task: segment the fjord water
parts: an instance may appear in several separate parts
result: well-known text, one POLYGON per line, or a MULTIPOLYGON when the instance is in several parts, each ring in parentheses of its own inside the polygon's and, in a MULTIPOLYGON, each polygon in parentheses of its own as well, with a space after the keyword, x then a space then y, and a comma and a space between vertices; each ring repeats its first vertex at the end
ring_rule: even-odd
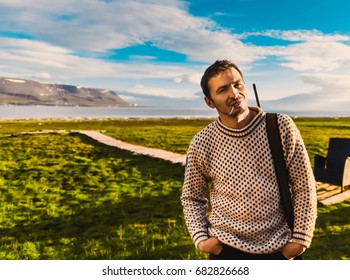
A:
MULTIPOLYGON (((88 107, 36 106, 17 106, 8 105, 4 106, 0 106, 0 119, 29 119, 46 118, 50 119, 61 118, 131 118, 215 118, 217 115, 216 111, 208 108, 194 109, 188 109, 161 107, 88 107)), ((350 116, 350 112, 344 112, 340 111, 336 112, 312 111, 296 112, 291 112, 274 110, 274 112, 278 112, 287 114, 291 116, 308 117, 346 117, 350 116)))
POLYGON ((159 118, 186 117, 209 117, 207 118, 215 117, 215 112, 211 110, 201 109, 190 110, 188 109, 177 109, 158 107, 82 107, 38 106, 0 106, 0 119, 20 119, 53 118, 129 118, 159 118))

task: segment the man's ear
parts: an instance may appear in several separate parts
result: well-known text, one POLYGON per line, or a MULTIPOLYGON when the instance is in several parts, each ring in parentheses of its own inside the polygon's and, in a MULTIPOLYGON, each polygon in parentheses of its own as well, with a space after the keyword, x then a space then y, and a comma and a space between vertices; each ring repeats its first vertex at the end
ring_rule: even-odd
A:
POLYGON ((206 96, 204 99, 206 103, 210 108, 214 109, 215 107, 212 100, 206 96))

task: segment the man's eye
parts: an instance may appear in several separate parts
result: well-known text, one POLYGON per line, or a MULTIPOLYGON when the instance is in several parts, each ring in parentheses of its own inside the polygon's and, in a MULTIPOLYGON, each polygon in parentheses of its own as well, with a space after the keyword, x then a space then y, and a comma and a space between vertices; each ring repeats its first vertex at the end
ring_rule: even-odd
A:
POLYGON ((221 88, 218 92, 221 93, 225 93, 223 92, 227 91, 227 87, 223 87, 225 88, 221 88))

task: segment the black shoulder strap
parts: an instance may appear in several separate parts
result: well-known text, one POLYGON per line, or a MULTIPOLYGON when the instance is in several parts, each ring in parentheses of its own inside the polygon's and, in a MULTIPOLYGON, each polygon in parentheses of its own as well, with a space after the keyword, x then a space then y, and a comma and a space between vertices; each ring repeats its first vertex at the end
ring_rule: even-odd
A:
POLYGON ((289 227, 293 232, 294 218, 294 214, 289 187, 288 173, 287 172, 282 148, 280 135, 277 120, 277 113, 267 113, 266 116, 267 132, 270 146, 273 158, 275 169, 276 174, 281 196, 282 203, 288 223, 289 227))

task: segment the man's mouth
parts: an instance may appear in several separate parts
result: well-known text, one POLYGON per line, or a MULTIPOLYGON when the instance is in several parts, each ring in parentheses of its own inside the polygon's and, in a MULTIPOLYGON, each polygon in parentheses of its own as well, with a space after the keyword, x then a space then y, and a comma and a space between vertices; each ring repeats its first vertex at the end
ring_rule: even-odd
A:
POLYGON ((240 104, 242 100, 240 99, 242 98, 239 98, 237 99, 233 102, 229 104, 229 107, 231 107, 230 114, 232 113, 235 108, 239 107, 240 104))
POLYGON ((232 102, 229 103, 228 106, 231 107, 230 114, 232 114, 233 110, 238 107, 239 107, 242 101, 242 97, 239 93, 237 94, 236 94, 232 101, 232 102))

